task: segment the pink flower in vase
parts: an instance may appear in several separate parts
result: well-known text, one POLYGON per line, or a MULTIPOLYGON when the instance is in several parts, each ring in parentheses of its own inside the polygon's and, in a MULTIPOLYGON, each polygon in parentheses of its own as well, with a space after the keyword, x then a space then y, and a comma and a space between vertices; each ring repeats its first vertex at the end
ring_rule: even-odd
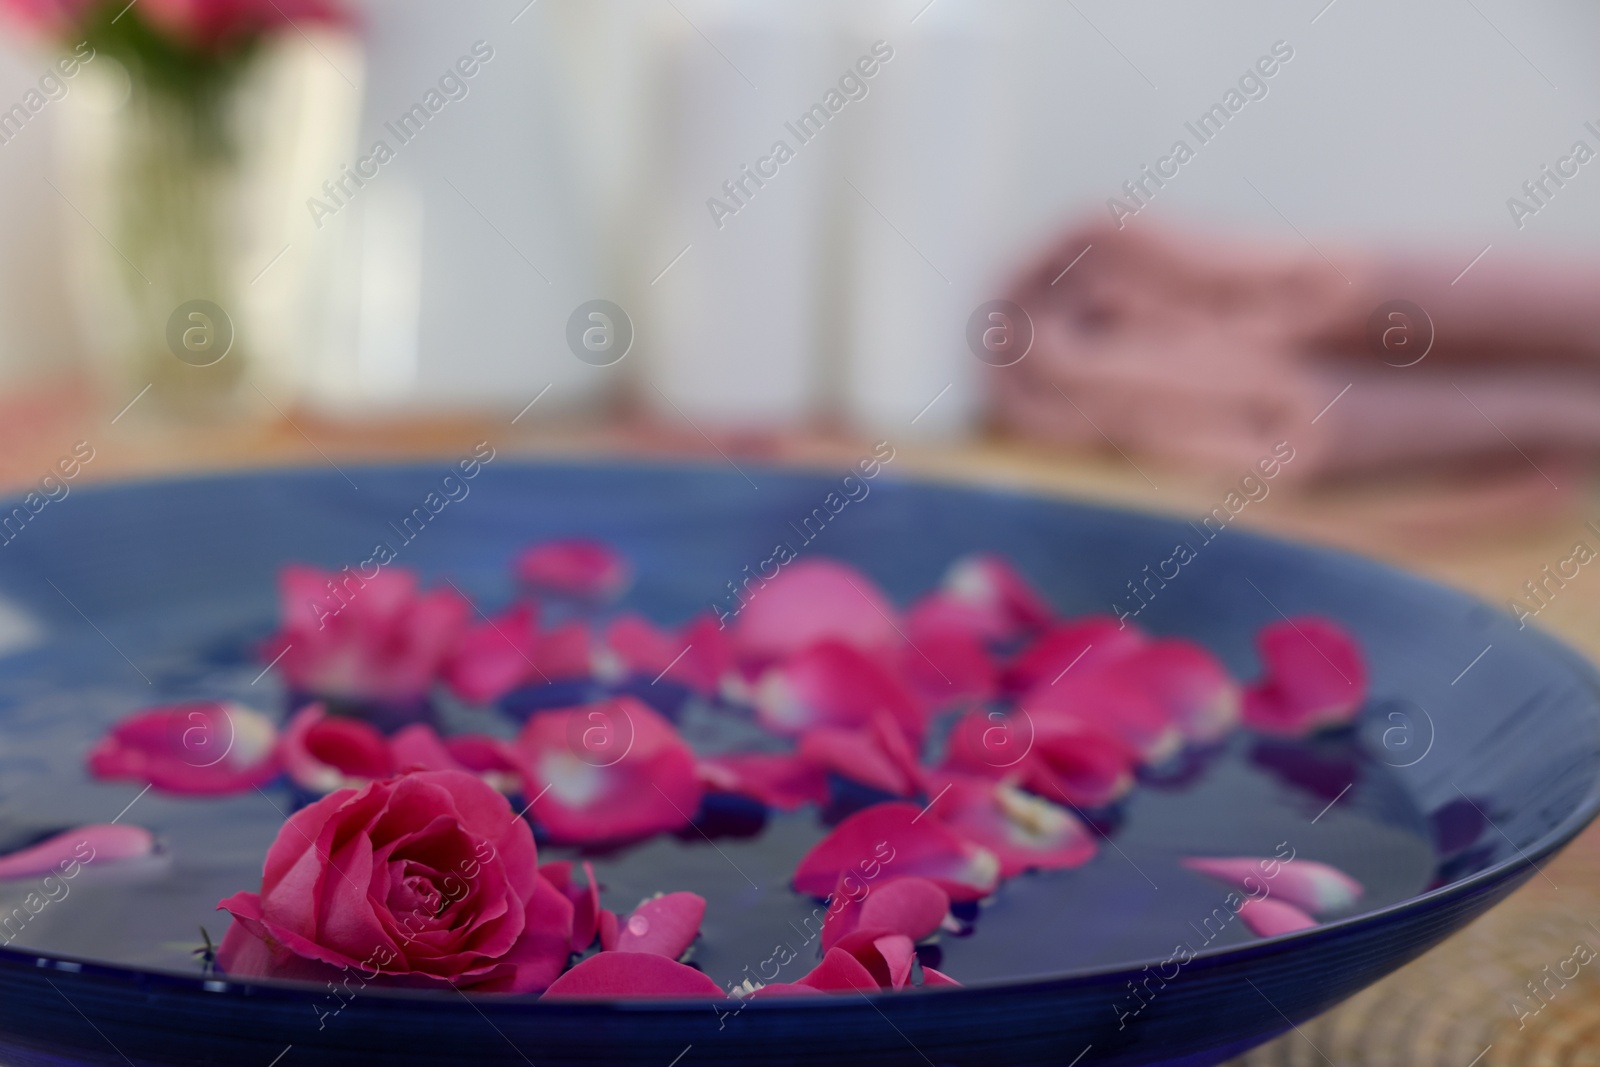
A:
POLYGON ((344 5, 328 0, 140 0, 139 9, 146 21, 180 41, 210 50, 215 50, 273 31, 290 28, 294 23, 318 23, 337 26, 349 24, 354 19, 344 5))
POLYGON ((82 24, 86 13, 98 6, 99 0, 0 0, 0 10, 9 18, 36 31, 56 36, 63 35, 70 27, 82 24))

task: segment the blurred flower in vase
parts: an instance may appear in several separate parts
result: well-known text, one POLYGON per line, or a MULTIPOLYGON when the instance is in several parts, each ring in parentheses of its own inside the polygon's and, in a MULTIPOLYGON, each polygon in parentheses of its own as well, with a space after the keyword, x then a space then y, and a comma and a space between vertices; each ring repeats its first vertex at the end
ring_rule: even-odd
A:
POLYGON ((320 50, 305 33, 348 29, 353 20, 338 0, 0 0, 0 9, 66 51, 76 83, 64 125, 62 195, 71 209, 63 214, 72 240, 82 316, 93 343, 114 366, 117 391, 151 389, 144 411, 188 421, 235 419, 250 402, 272 412, 247 386, 263 360, 295 345, 296 299, 304 264, 281 264, 276 284, 256 285, 292 246, 298 191, 318 184, 305 167, 323 167, 342 152, 359 108, 358 91, 341 67, 359 67, 326 41, 320 50), (325 68, 302 56, 308 49, 325 68))

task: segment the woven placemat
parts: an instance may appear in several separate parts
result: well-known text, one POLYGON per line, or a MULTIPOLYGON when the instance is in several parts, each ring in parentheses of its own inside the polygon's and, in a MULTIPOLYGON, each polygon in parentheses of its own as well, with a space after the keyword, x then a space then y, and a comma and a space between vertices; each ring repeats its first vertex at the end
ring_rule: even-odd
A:
POLYGON ((1518 1067, 1600 1067, 1600 826, 1598 822, 1505 902, 1429 953, 1324 1015, 1232 1062, 1232 1067, 1518 1067))

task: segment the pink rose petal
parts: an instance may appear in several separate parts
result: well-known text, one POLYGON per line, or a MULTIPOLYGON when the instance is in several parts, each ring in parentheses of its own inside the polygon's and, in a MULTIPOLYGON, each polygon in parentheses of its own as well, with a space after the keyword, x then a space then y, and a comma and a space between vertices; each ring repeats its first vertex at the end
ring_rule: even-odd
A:
POLYGON ((587 999, 648 997, 725 998, 726 994, 714 981, 700 971, 658 954, 643 952, 603 951, 582 961, 555 980, 542 996, 549 999, 587 999))
POLYGON ((1147 639, 1136 626, 1125 626, 1110 616, 1086 616, 1075 620, 1058 624, 1043 633, 1008 665, 1002 676, 1007 692, 1018 693, 1030 691, 1041 685, 1048 685, 1080 671, 1089 671, 1111 662, 1143 645, 1147 639))
POLYGON ((1053 621, 1053 611, 1045 600, 1007 561, 993 554, 977 554, 957 560, 946 573, 942 587, 945 594, 972 607, 985 619, 983 636, 991 639, 1008 640, 1023 633, 1044 628, 1053 621))
POLYGON ((847 644, 834 640, 822 640, 769 669, 760 677, 755 700, 757 715, 764 726, 776 733, 797 736, 819 727, 855 728, 865 725, 876 711, 888 711, 909 737, 920 738, 924 730, 925 710, 911 691, 886 666, 847 644))
POLYGON ((624 592, 633 578, 627 561, 615 550, 602 542, 581 538, 542 542, 525 550, 518 556, 514 566, 516 577, 539 592, 593 602, 613 601, 624 592))
POLYGON ((681 958, 698 935, 706 907, 705 898, 691 892, 674 892, 643 901, 619 926, 614 950, 626 952, 651 952, 675 960, 681 958))
POLYGON ((1092 859, 1097 850, 1095 840, 1083 823, 1071 812, 1040 797, 1029 795, 1006 783, 955 774, 930 782, 930 790, 935 796, 928 813, 959 834, 991 851, 999 860, 1001 878, 1010 878, 1030 869, 1056 870, 1078 867, 1092 859))
POLYGON ((527 785, 536 797, 529 815, 558 842, 597 843, 624 840, 688 826, 696 813, 704 790, 697 776, 695 756, 666 719, 634 697, 622 698, 577 708, 538 712, 529 719, 515 742, 532 779, 527 785))
POLYGON ((836 773, 849 780, 894 796, 909 797, 922 791, 923 773, 909 742, 895 720, 885 713, 878 711, 864 728, 851 730, 828 727, 813 729, 802 738, 798 750, 799 758, 813 766, 836 773))
POLYGON ((948 626, 944 621, 930 621, 927 612, 914 609, 906 621, 907 643, 898 650, 897 662, 900 675, 925 705, 942 708, 961 703, 987 701, 998 693, 998 668, 981 637, 971 632, 948 626))
POLYGON ((933 968, 923 966, 923 988, 946 987, 960 987, 961 983, 933 968))
MULTIPOLYGON (((582 953, 594 942, 601 922, 602 910, 599 905, 599 886, 591 864, 587 861, 581 863, 587 882, 580 886, 572 880, 572 861, 558 861, 540 865, 539 873, 573 904, 573 930, 569 948, 575 953, 582 953)), ((615 923, 615 916, 607 912, 611 919, 615 923)))
POLYGON ((922 818, 923 809, 914 803, 888 802, 869 807, 846 818, 804 856, 797 867, 792 883, 798 891, 822 898, 830 893, 846 871, 870 884, 887 867, 897 876, 919 876, 934 882, 956 902, 974 901, 990 894, 999 882, 999 862, 992 852, 965 839, 932 818, 922 818))
POLYGON ((445 738, 443 743, 448 755, 465 769, 477 774, 499 791, 508 795, 525 792, 524 778, 525 770, 520 756, 510 743, 492 736, 476 734, 461 734, 445 738))
POLYGON ((1332 620, 1309 615, 1265 625, 1257 635, 1257 646, 1265 668, 1264 676, 1246 692, 1243 716, 1245 723, 1260 732, 1283 736, 1303 736, 1328 727, 1344 725, 1353 720, 1368 695, 1368 672, 1360 647, 1352 635, 1332 620))
POLYGON ((825 773, 818 767, 792 754, 745 753, 716 756, 701 760, 697 767, 699 779, 707 790, 743 796, 779 810, 792 811, 808 803, 821 803, 828 798, 828 786, 825 773))
POLYGON ((1252 893, 1258 892, 1264 884, 1271 896, 1312 914, 1343 910, 1353 906, 1364 892, 1364 886, 1336 867, 1315 861, 1299 859, 1287 862, 1278 858, 1224 857, 1190 857, 1179 861, 1186 867, 1252 893))
POLYGON ((451 753, 438 733, 427 723, 415 723, 401 729, 388 739, 392 765, 399 774, 414 770, 468 770, 451 753))
POLYGON ((280 774, 277 731, 269 718, 235 703, 204 702, 149 709, 124 718, 90 750, 87 760, 90 773, 98 779, 146 782, 162 792, 195 795, 217 795, 246 791, 266 783, 280 774))
POLYGON ((641 677, 653 680, 664 673, 684 651, 684 645, 674 636, 637 613, 624 613, 611 621, 595 655, 597 666, 596 675, 611 683, 630 677, 641 677))
POLYGON ((891 648, 901 643, 895 621, 898 613, 876 584, 863 573, 841 562, 824 558, 806 558, 783 567, 775 577, 750 590, 732 629, 735 648, 741 660, 759 665, 788 657, 821 640, 837 641, 867 652, 891 648))
POLYGON ((314 793, 326 793, 388 777, 394 773, 393 757, 387 741, 374 727, 360 720, 338 716, 328 716, 321 704, 310 704, 290 718, 283 735, 281 751, 285 769, 296 784, 314 793))
POLYGON ((443 680, 464 702, 488 705, 531 679, 539 680, 535 664, 540 644, 537 606, 524 602, 468 628, 462 635, 442 669, 443 680))
POLYGON ((1242 701, 1241 689, 1217 659, 1201 645, 1181 639, 1161 639, 1149 643, 1115 664, 1112 670, 1123 677, 1136 679, 1154 696, 1187 739, 1201 743, 1217 742, 1239 724, 1242 701))
POLYGON ((843 948, 832 948, 826 952, 822 961, 810 972, 793 984, 827 992, 877 992, 882 988, 876 977, 857 959, 843 948))
POLYGON ((873 887, 861 905, 859 926, 886 929, 919 942, 939 929, 949 913, 949 896, 939 885, 927 879, 912 876, 890 879, 873 887))
POLYGON ((287 566, 280 573, 282 628, 262 648, 266 660, 275 661, 293 689, 319 697, 363 701, 409 701, 423 698, 467 628, 472 609, 469 603, 451 588, 422 593, 417 575, 400 568, 386 567, 367 579, 348 567, 344 572, 322 572, 310 567, 287 566))
MULTIPOLYGON (((948 737, 943 769, 995 778, 1014 776, 1021 772, 1035 745, 1035 726, 1031 717, 1020 713, 1012 714, 993 710, 971 712, 956 721, 948 737)), ((1118 742, 1118 752, 1126 748, 1118 742)))
POLYGON ((1003 638, 1006 628, 997 625, 992 614, 970 601, 943 590, 936 590, 914 600, 906 611, 904 627, 909 636, 943 633, 959 634, 984 643, 994 642, 1003 638))
POLYGON ((1033 792, 1052 801, 1087 807, 1105 806, 1130 792, 1140 754, 1126 741, 1105 729, 1069 714, 1044 712, 1024 718, 1017 731, 1030 730, 1031 742, 1028 758, 1019 765, 1023 784, 1033 792))
POLYGON ((950 904, 949 895, 934 882, 918 877, 887 877, 882 881, 868 886, 864 896, 851 896, 842 874, 832 898, 833 902, 825 918, 821 944, 825 951, 845 935, 859 929, 878 929, 905 936, 916 942, 930 936, 938 930, 948 915, 950 904))
POLYGON ((1071 672, 1054 683, 1046 682, 1036 686, 1017 702, 1037 720, 1055 713, 1064 713, 1115 735, 1134 748, 1146 764, 1160 764, 1178 753, 1183 746, 1183 735, 1170 715, 1136 676, 1124 674, 1114 664, 1105 668, 1071 672))
POLYGON ((731 634, 711 615, 705 613, 680 629, 674 641, 686 651, 667 671, 665 677, 707 696, 714 696, 721 692, 729 680, 737 676, 736 660, 731 634))
POLYGON ((909 985, 915 951, 910 937, 879 930, 862 928, 842 937, 829 952, 844 951, 854 957, 872 976, 879 987, 885 989, 902 989, 909 985))
POLYGON ((119 824, 92 824, 63 832, 31 846, 0 856, 0 882, 48 876, 75 876, 80 865, 91 863, 104 864, 145 857, 153 853, 155 846, 153 834, 141 827, 119 824))
POLYGON ((1291 904, 1268 897, 1260 899, 1245 899, 1236 913, 1252 932, 1261 937, 1271 937, 1312 928, 1318 925, 1313 918, 1291 904))
POLYGON ((541 632, 539 643, 533 658, 534 673, 527 681, 534 683, 589 677, 592 670, 594 658, 592 637, 587 627, 575 620, 541 632))

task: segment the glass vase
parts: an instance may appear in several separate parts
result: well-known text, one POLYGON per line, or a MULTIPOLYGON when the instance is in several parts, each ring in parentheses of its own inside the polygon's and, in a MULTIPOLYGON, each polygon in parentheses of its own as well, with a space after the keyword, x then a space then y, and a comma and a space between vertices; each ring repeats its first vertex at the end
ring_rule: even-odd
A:
POLYGON ((90 349, 97 358, 114 410, 129 404, 128 421, 182 426, 271 420, 294 398, 303 352, 314 351, 328 296, 327 277, 340 252, 337 236, 322 239, 311 227, 304 201, 349 153, 360 106, 358 52, 340 53, 326 39, 315 49, 290 42, 261 51, 234 77, 204 94, 185 95, 141 77, 138 70, 104 54, 85 66, 73 90, 61 137, 61 194, 66 201, 74 288, 90 349), (328 54, 339 55, 340 71, 328 66, 328 54))

